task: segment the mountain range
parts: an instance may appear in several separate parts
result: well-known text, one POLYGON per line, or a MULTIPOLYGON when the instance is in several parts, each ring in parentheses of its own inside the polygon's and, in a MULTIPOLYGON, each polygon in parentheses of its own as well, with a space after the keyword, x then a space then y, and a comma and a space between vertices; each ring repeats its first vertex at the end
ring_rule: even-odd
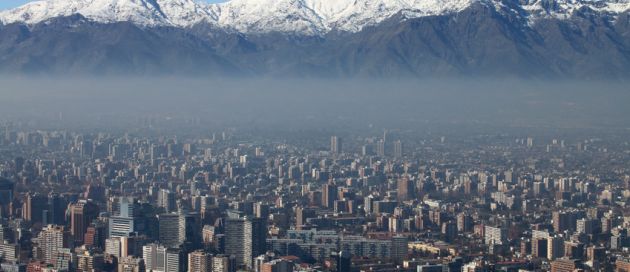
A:
POLYGON ((33 2, 17 8, 0 12, 0 72, 11 74, 118 74, 253 75, 324 77, 373 76, 398 77, 453 76, 489 76, 595 78, 627 78, 630 73, 630 0, 233 0, 219 4, 206 4, 190 0, 47 0, 33 2))

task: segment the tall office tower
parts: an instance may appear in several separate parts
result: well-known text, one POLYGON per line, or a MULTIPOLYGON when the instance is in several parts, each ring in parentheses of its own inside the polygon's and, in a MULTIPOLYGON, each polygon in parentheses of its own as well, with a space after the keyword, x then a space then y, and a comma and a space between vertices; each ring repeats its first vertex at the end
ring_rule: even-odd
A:
POLYGON ((183 265, 182 258, 182 252, 178 249, 171 248, 166 250, 165 259, 166 260, 165 267, 165 272, 183 272, 182 265, 183 265))
POLYGON ((4 178, 0 178, 0 217, 8 217, 8 216, 10 209, 10 205, 13 200, 14 194, 14 183, 9 180, 4 178))
POLYGON ((203 251, 195 251, 188 254, 188 272, 212 272, 212 255, 203 251))
POLYGON ((42 224, 46 223, 47 219, 48 207, 48 198, 40 194, 34 193, 36 194, 27 193, 24 201, 22 210, 24 219, 33 223, 34 224, 42 224))
POLYGON ((225 254, 235 256, 236 265, 239 267, 248 269, 252 267, 253 254, 252 249, 253 239, 252 232, 252 222, 246 218, 227 218, 225 222, 225 254))
POLYGON ((236 260, 234 256, 222 255, 217 255, 212 258, 212 272, 235 272, 236 270, 236 260))
POLYGON ((414 199, 415 197, 415 183, 407 177, 403 177, 398 179, 397 183, 397 187, 398 201, 400 202, 414 199))
POLYGON ((67 232, 63 226, 51 225, 47 225, 39 234, 37 239, 38 245, 41 250, 44 261, 51 264, 55 263, 57 256, 56 254, 63 248, 67 248, 71 247, 70 242, 71 240, 70 233, 67 232))
POLYGON ((340 154, 343 152, 342 149, 342 140, 340 137, 336 136, 332 136, 331 138, 331 142, 330 149, 331 153, 336 154, 340 154))
POLYGON ((177 207, 176 202, 175 193, 169 190, 163 189, 159 191, 158 198, 158 206, 164 208, 166 212, 171 212, 175 211, 177 207))
POLYGON ((252 243, 252 258, 266 253, 267 251, 267 247, 266 242, 268 229, 267 228, 267 218, 250 218, 251 223, 252 235, 251 239, 252 243))
POLYGON ((135 232, 134 204, 134 199, 125 197, 119 197, 117 208, 114 212, 114 216, 111 216, 109 220, 109 237, 130 237, 131 233, 135 232))
POLYGON ((153 243, 143 246, 142 252, 143 250, 142 256, 145 262, 146 271, 164 271, 165 267, 165 260, 166 248, 157 244, 153 243))
POLYGON ((187 213, 179 216, 179 243, 181 244, 186 243, 188 246, 188 248, 196 249, 200 247, 202 242, 201 231, 202 227, 201 222, 201 218, 199 213, 187 213))
POLYGON ((117 272, 143 272, 147 271, 145 265, 144 261, 142 258, 138 258, 129 256, 130 257, 124 257, 119 260, 117 272))
POLYGON ((70 206, 71 220, 70 224, 71 228, 71 232, 74 240, 75 245, 84 245, 84 236, 89 226, 93 220, 97 218, 99 213, 99 209, 97 205, 90 201, 84 200, 80 200, 80 201, 70 206))
POLYGON ((158 233, 158 239, 162 245, 167 247, 176 248, 181 245, 180 236, 180 215, 172 213, 170 214, 159 214, 158 217, 159 230, 158 233))
POLYGON ((394 142, 394 157, 399 158, 401 158, 403 155, 403 145, 401 141, 399 140, 398 140, 394 142))
POLYGON ((331 183, 330 183, 323 185, 322 200, 322 204, 326 207, 331 209, 334 205, 335 200, 337 200, 338 196, 338 191, 337 186, 331 183))
POLYGON ((376 152, 377 156, 382 157, 384 157, 386 154, 386 142, 382 139, 378 141, 377 144, 376 152))
POLYGON ((48 194, 48 218, 47 220, 48 224, 64 225, 66 220, 65 215, 68 204, 65 198, 55 193, 48 194))
POLYGON ((408 238, 405 236, 393 236, 391 242, 392 242, 391 253, 391 259, 395 261, 398 264, 402 263, 403 259, 404 260, 408 253, 408 238))

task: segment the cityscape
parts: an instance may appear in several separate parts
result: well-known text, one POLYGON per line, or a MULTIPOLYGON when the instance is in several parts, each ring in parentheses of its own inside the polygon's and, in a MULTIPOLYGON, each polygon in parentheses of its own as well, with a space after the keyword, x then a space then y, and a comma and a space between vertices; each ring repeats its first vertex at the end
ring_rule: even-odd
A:
POLYGON ((630 272, 630 0, 0 0, 0 272, 630 272))
MULTIPOLYGON (((178 134, 176 130, 158 129, 73 131, 62 129, 37 129, 21 123, 4 123, 0 140, 1 160, 0 203, 1 271, 214 271, 218 272, 247 271, 464 271, 630 271, 628 226, 630 222, 627 205, 630 198, 630 145, 628 130, 570 129, 541 130, 531 129, 478 129, 441 133, 436 130, 378 128, 338 131, 254 131, 241 128, 178 134)), ((150 120, 143 125, 154 126, 150 120)))

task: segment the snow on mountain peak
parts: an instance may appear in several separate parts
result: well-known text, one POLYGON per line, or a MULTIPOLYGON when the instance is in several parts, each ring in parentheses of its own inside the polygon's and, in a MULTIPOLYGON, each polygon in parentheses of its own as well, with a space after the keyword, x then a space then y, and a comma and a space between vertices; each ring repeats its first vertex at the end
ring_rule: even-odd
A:
MULTIPOLYGON (((18 22, 29 24, 35 24, 52 18, 79 14, 91 20, 106 23, 126 21, 143 26, 165 26, 188 27, 204 21, 222 28, 247 33, 281 32, 314 35, 324 34, 332 30, 354 32, 359 31, 367 26, 375 25, 399 13, 403 14, 408 18, 454 13, 465 9, 475 2, 481 2, 499 7, 504 0, 234 0, 218 4, 206 4, 191 0, 41 0, 32 2, 17 8, 0 12, 0 20, 3 24, 18 22)), ((552 16, 566 19, 575 11, 585 6, 600 12, 615 13, 627 12, 630 8, 630 0, 520 0, 522 9, 535 17, 552 16)))

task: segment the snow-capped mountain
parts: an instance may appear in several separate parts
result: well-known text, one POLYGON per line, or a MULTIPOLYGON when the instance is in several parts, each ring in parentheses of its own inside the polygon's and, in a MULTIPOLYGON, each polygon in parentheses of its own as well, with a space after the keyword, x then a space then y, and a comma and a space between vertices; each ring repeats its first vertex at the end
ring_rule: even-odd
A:
POLYGON ((53 18, 79 14, 96 22, 107 23, 128 21, 141 26, 165 26, 190 27, 201 22, 205 22, 218 27, 244 33, 286 32, 313 35, 325 34, 331 31, 357 32, 368 26, 374 26, 395 15, 400 14, 405 18, 418 18, 426 16, 450 14, 460 12, 476 3, 491 6, 497 9, 505 8, 507 3, 511 3, 510 10, 515 7, 532 21, 544 17, 569 18, 575 11, 587 8, 597 12, 615 15, 630 10, 630 0, 233 0, 218 4, 206 4, 192 0, 41 0, 32 2, 17 8, 0 12, 0 21, 6 24, 16 22, 30 24, 36 24, 53 18))
POLYGON ((32 2, 18 8, 0 12, 0 73, 125 74, 245 75, 316 76, 405 76, 418 77, 436 75, 555 77, 601 78, 607 77, 628 79, 630 72, 630 0, 233 0, 219 4, 206 4, 193 0, 47 0, 32 2))

